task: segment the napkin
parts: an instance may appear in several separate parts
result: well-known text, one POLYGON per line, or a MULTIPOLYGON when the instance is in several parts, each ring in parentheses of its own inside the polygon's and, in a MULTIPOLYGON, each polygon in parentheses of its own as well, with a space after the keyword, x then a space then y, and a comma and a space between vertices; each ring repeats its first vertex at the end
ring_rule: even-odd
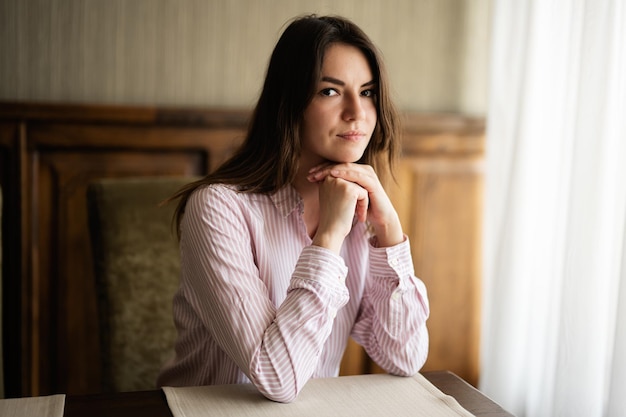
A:
POLYGON ((65 394, 59 394, 47 396, 6 399, 0 399, 0 416, 5 417, 63 417, 65 401, 65 394))
POLYGON ((286 404, 273 402, 262 396, 253 385, 249 384, 190 387, 163 387, 169 407, 175 417, 197 417, 210 415, 267 417, 294 416, 344 416, 443 417, 463 417, 473 415, 460 406, 454 398, 443 393, 418 373, 413 377, 400 377, 382 374, 310 379, 294 402, 286 404))

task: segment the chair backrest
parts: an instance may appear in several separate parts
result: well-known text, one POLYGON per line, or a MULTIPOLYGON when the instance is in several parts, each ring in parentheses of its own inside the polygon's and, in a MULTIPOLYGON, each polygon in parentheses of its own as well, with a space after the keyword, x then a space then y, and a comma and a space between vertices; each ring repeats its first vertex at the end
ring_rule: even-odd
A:
POLYGON ((161 177, 147 178, 100 179, 89 184, 87 191, 88 213, 97 287, 102 359, 103 391, 135 391, 155 388, 157 375, 162 365, 172 353, 176 334, 172 316, 172 299, 179 282, 179 252, 172 220, 175 203, 159 206, 161 202, 194 178, 178 178, 161 177))

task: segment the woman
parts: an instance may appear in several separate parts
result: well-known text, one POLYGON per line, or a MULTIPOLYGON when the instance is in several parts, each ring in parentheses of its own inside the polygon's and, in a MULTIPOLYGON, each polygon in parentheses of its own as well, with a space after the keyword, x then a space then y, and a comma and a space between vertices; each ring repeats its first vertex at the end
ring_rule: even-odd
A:
POLYGON ((178 334, 175 358, 163 368, 157 384, 185 386, 252 382, 266 398, 282 402, 294 400, 309 378, 337 376, 344 349, 350 336, 364 347, 371 358, 389 373, 406 376, 417 373, 427 357, 428 337, 425 322, 429 313, 425 286, 414 276, 410 248, 395 211, 378 177, 388 171, 397 151, 398 129, 380 56, 369 39, 356 25, 342 18, 309 16, 296 19, 285 29, 272 54, 261 96, 254 111, 246 140, 236 154, 213 173, 181 190, 174 198, 180 198, 176 217, 180 238, 181 260, 181 284, 174 300, 174 313, 178 334))

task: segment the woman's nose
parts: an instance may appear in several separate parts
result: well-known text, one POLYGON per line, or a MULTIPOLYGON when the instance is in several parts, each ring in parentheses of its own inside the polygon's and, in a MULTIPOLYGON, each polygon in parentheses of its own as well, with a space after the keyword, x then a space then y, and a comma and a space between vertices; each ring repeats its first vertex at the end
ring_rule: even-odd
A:
POLYGON ((346 97, 345 102, 344 112, 343 116, 345 120, 362 120, 365 116, 365 109, 363 105, 361 95, 346 97))

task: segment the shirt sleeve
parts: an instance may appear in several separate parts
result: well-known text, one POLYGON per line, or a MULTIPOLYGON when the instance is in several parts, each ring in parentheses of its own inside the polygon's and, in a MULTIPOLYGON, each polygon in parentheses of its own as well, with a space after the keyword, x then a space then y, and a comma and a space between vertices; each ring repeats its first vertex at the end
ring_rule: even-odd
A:
POLYGON ((417 373, 426 361, 429 343, 426 322, 429 315, 429 306, 425 284, 414 275, 414 271, 408 238, 405 236, 405 241, 393 247, 377 248, 375 237, 370 240, 369 257, 369 275, 366 281, 365 290, 356 324, 353 329, 352 337, 364 347, 370 358, 389 373, 397 375, 408 376, 417 373))
POLYGON ((294 399, 315 370, 324 344, 330 333, 337 310, 348 302, 348 291, 345 284, 347 268, 342 258, 325 249, 314 247, 304 247, 296 264, 284 302, 276 309, 255 264, 245 204, 234 191, 216 187, 207 187, 193 193, 187 204, 181 228, 181 285, 185 290, 185 296, 206 329, 224 352, 236 363, 263 395, 275 401, 288 402, 294 399))

